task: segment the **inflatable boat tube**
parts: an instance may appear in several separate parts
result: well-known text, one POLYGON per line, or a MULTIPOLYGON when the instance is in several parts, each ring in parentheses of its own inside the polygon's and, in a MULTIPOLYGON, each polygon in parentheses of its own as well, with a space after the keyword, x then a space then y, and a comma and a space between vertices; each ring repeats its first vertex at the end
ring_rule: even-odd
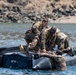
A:
MULTIPOLYGON (((45 57, 41 57, 37 59, 34 59, 33 62, 33 69, 48 69, 52 70, 52 65, 53 67, 52 59, 50 62, 49 58, 45 57)), ((63 55, 65 59, 67 66, 72 66, 76 65, 76 55, 72 56, 70 56, 66 54, 64 55, 63 55)))
MULTIPOLYGON (((48 59, 50 58, 44 57, 39 57, 37 53, 37 55, 35 54, 29 54, 29 55, 22 53, 19 51, 19 47, 13 47, 11 48, 7 48, 3 49, 3 47, 0 52, 1 52, 0 55, 0 67, 8 68, 21 69, 35 69, 33 70, 39 69, 37 70, 44 69, 44 70, 47 69, 52 69, 53 63, 52 65, 52 60, 48 59)), ((63 55, 66 61, 67 66, 76 65, 76 55, 72 56, 65 54, 63 55)))
MULTIPOLYGON (((38 59, 35 53, 36 58, 35 56, 34 58, 34 54, 32 55, 22 54, 24 53, 18 52, 14 52, 10 53, 5 53, 4 55, 0 56, 0 67, 8 68, 21 69, 30 69, 37 70, 41 70, 45 69, 43 70, 50 69, 52 70, 52 64, 53 66, 52 60, 48 59, 50 58, 44 57, 38 57, 38 59)), ((68 66, 70 66, 73 65, 71 66, 76 65, 76 55, 74 56, 65 55, 64 57, 66 61, 67 65, 68 66)))
POLYGON ((20 69, 32 69, 32 57, 29 56, 19 52, 13 52, 11 53, 5 53, 2 57, 1 66, 5 68, 9 68, 20 69))

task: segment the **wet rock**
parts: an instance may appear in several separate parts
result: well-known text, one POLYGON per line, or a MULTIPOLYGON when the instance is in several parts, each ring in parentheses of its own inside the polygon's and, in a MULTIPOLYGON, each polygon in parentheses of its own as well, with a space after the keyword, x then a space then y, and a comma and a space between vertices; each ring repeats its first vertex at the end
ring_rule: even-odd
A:
POLYGON ((13 6, 12 9, 12 11, 17 12, 19 12, 20 14, 21 11, 19 7, 15 6, 13 6))
POLYGON ((73 11, 74 7, 72 4, 68 6, 70 7, 68 8, 71 8, 73 11))
POLYGON ((7 0, 7 2, 12 3, 17 2, 17 0, 7 0))
POLYGON ((61 0, 55 0, 56 2, 61 0))
POLYGON ((54 3, 50 3, 50 5, 54 8, 55 8, 55 4, 54 3))
POLYGON ((67 5, 62 5, 62 7, 61 5, 62 9, 66 9, 67 5))
POLYGON ((17 22, 17 19, 12 15, 7 15, 8 19, 12 21, 13 22, 17 22))

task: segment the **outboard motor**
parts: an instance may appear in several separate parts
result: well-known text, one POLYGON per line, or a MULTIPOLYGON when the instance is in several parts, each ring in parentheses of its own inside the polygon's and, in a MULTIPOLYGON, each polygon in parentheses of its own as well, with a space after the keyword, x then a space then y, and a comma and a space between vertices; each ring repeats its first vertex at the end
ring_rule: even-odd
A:
POLYGON ((32 57, 29 56, 21 53, 19 52, 15 52, 11 53, 5 53, 3 56, 3 62, 2 60, 3 64, 2 63, 3 67, 8 68, 22 69, 32 69, 32 57))

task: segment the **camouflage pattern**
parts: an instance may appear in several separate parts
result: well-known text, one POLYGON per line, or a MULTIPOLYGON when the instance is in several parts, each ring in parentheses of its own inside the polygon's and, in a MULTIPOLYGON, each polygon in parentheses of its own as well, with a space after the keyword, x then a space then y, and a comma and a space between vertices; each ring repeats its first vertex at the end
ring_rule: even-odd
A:
POLYGON ((38 36, 34 36, 36 37, 32 40, 32 42, 28 44, 28 49, 34 52, 38 52, 39 48, 39 40, 38 36))
POLYGON ((43 28, 42 22, 39 21, 37 22, 34 24, 33 23, 32 30, 32 31, 36 33, 36 35, 39 35, 43 28))
POLYGON ((61 32, 57 27, 56 31, 57 32, 52 35, 49 33, 49 30, 52 28, 50 27, 51 28, 46 28, 46 29, 42 31, 41 36, 41 47, 42 45, 41 49, 51 50, 56 46, 54 45, 58 45, 58 49, 61 50, 69 50, 69 47, 68 36, 61 32))
POLYGON ((33 40, 35 36, 39 36, 41 31, 42 31, 43 27, 42 22, 38 21, 39 22, 34 23, 30 29, 26 31, 24 39, 25 39, 27 43, 28 45, 31 41, 32 43, 32 39, 33 40))
POLYGON ((64 57, 60 55, 57 55, 53 52, 49 53, 41 53, 41 57, 46 57, 50 59, 50 62, 52 60, 51 64, 52 62, 52 68, 58 70, 66 70, 66 63, 64 57))
POLYGON ((50 31, 51 27, 47 27, 49 28, 44 29, 41 34, 41 49, 52 50, 55 45, 56 35, 57 34, 52 34, 54 35, 50 34, 49 29, 50 31))
POLYGON ((59 70, 65 70, 66 68, 66 64, 65 60, 63 56, 58 55, 54 57, 54 64, 56 69, 59 70))
POLYGON ((58 49, 61 50, 69 50, 69 39, 67 35, 66 35, 62 32, 58 32, 56 35, 56 42, 55 42, 57 46, 58 44, 58 49))
POLYGON ((27 43, 28 44, 33 41, 34 37, 35 39, 36 34, 34 32, 33 33, 31 29, 30 29, 26 31, 25 36, 24 38, 27 43))
MULTIPOLYGON (((25 36, 24 38, 26 41, 29 47, 32 47, 30 49, 36 49, 36 50, 39 49, 37 48, 38 47, 38 45, 35 45, 37 42, 39 42, 39 40, 35 38, 35 36, 39 37, 40 34, 43 28, 42 22, 39 21, 33 24, 32 27, 30 29, 26 31, 25 36), (31 44, 33 44, 31 45, 31 44), (36 46, 36 48, 35 47, 36 46), (36 40, 37 40, 37 41, 36 40), (33 48, 32 48, 33 47, 33 48)), ((46 25, 47 26, 47 25, 46 25)))

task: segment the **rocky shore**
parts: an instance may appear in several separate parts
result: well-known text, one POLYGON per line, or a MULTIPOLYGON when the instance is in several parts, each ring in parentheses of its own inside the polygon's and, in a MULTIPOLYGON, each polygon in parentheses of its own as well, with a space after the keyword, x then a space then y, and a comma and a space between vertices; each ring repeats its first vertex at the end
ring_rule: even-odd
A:
POLYGON ((37 20, 42 20, 42 18, 45 17, 43 16, 48 17, 49 22, 52 23, 76 23, 76 0, 63 0, 65 1, 61 0, 0 0, 0 23, 20 23, 33 22, 37 20))

